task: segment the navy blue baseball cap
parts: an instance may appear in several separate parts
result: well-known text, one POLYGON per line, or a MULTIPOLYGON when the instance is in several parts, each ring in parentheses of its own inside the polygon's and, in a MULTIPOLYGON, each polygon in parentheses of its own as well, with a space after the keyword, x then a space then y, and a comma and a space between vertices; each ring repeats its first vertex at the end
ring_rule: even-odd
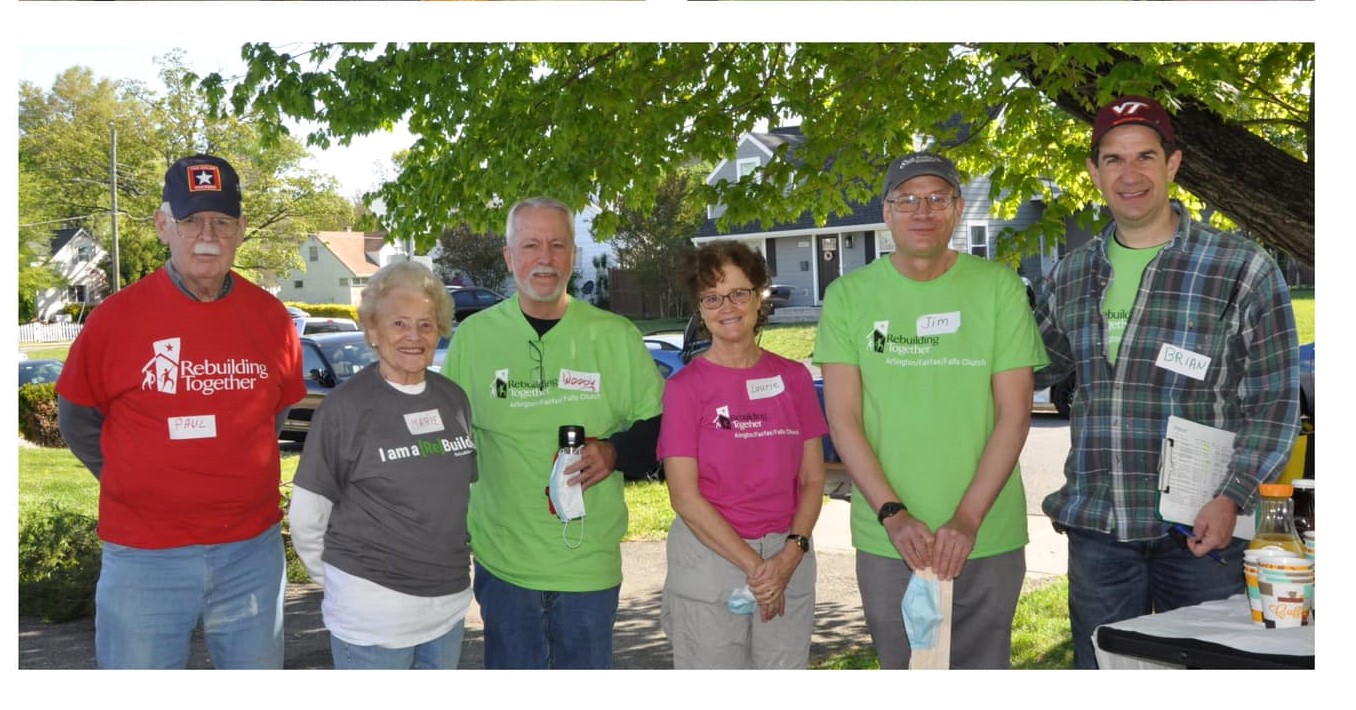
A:
POLYGON ((955 163, 936 153, 918 152, 899 157, 890 164, 885 180, 883 196, 887 198, 896 187, 912 178, 926 175, 941 178, 950 184, 958 194, 961 190, 960 179, 955 163))
POLYGON ((197 212, 214 211, 238 218, 242 212, 242 200, 238 175, 232 166, 224 159, 206 154, 198 154, 177 160, 166 172, 161 201, 168 203, 175 219, 182 219, 197 212))

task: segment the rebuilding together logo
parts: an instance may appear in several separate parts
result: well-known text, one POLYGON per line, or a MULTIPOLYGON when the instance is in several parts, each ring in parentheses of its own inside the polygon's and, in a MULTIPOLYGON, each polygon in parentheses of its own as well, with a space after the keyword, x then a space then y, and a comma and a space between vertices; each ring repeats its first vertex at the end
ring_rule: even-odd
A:
POLYGON ((216 361, 206 360, 198 361, 182 358, 181 338, 176 337, 153 341, 153 356, 141 369, 143 376, 141 386, 143 390, 153 390, 166 394, 176 394, 181 390, 210 396, 223 391, 252 390, 258 381, 270 378, 266 365, 243 358, 232 358, 216 361))

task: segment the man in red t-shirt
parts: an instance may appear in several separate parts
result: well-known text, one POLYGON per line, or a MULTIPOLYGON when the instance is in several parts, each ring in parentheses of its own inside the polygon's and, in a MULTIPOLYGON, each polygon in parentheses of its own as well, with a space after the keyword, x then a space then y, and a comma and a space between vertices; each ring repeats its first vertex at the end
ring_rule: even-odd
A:
POLYGON ((165 266, 107 299, 92 314, 73 346, 57 385, 60 430, 73 452, 100 481, 99 533, 103 543, 102 566, 96 594, 96 658, 101 668, 181 668, 187 665, 191 633, 201 623, 215 668, 281 668, 284 566, 280 527, 278 430, 288 408, 305 394, 298 337, 282 302, 230 269, 245 232, 238 175, 225 159, 202 154, 178 160, 166 173, 161 209, 154 215, 156 231, 171 254, 165 266))

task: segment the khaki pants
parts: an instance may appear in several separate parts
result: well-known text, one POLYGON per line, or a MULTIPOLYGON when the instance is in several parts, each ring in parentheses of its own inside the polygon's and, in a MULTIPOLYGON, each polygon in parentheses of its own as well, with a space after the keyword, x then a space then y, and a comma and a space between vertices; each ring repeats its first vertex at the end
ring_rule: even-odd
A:
MULTIPOLYGON (((765 623, 756 611, 751 615, 735 615, 726 608, 732 591, 746 584, 746 576, 741 570, 702 544, 680 518, 675 518, 667 540, 667 575, 662 597, 661 626, 672 643, 675 669, 802 669, 807 668, 814 615, 816 566, 813 548, 800 562, 785 592, 785 613, 765 623)), ((747 542, 766 559, 778 553, 786 543, 784 532, 771 534, 747 542)))

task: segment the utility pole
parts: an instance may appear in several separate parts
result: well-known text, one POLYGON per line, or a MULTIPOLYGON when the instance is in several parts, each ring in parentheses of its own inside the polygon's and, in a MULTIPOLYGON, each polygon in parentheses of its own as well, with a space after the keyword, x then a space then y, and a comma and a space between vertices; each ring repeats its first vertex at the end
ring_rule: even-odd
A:
POLYGON ((116 126, 114 122, 110 121, 111 141, 111 159, 110 178, 111 200, 112 248, 112 290, 115 294, 120 288, 120 267, 118 229, 117 187, 117 175, 116 171, 117 159, 117 145, 116 126))

